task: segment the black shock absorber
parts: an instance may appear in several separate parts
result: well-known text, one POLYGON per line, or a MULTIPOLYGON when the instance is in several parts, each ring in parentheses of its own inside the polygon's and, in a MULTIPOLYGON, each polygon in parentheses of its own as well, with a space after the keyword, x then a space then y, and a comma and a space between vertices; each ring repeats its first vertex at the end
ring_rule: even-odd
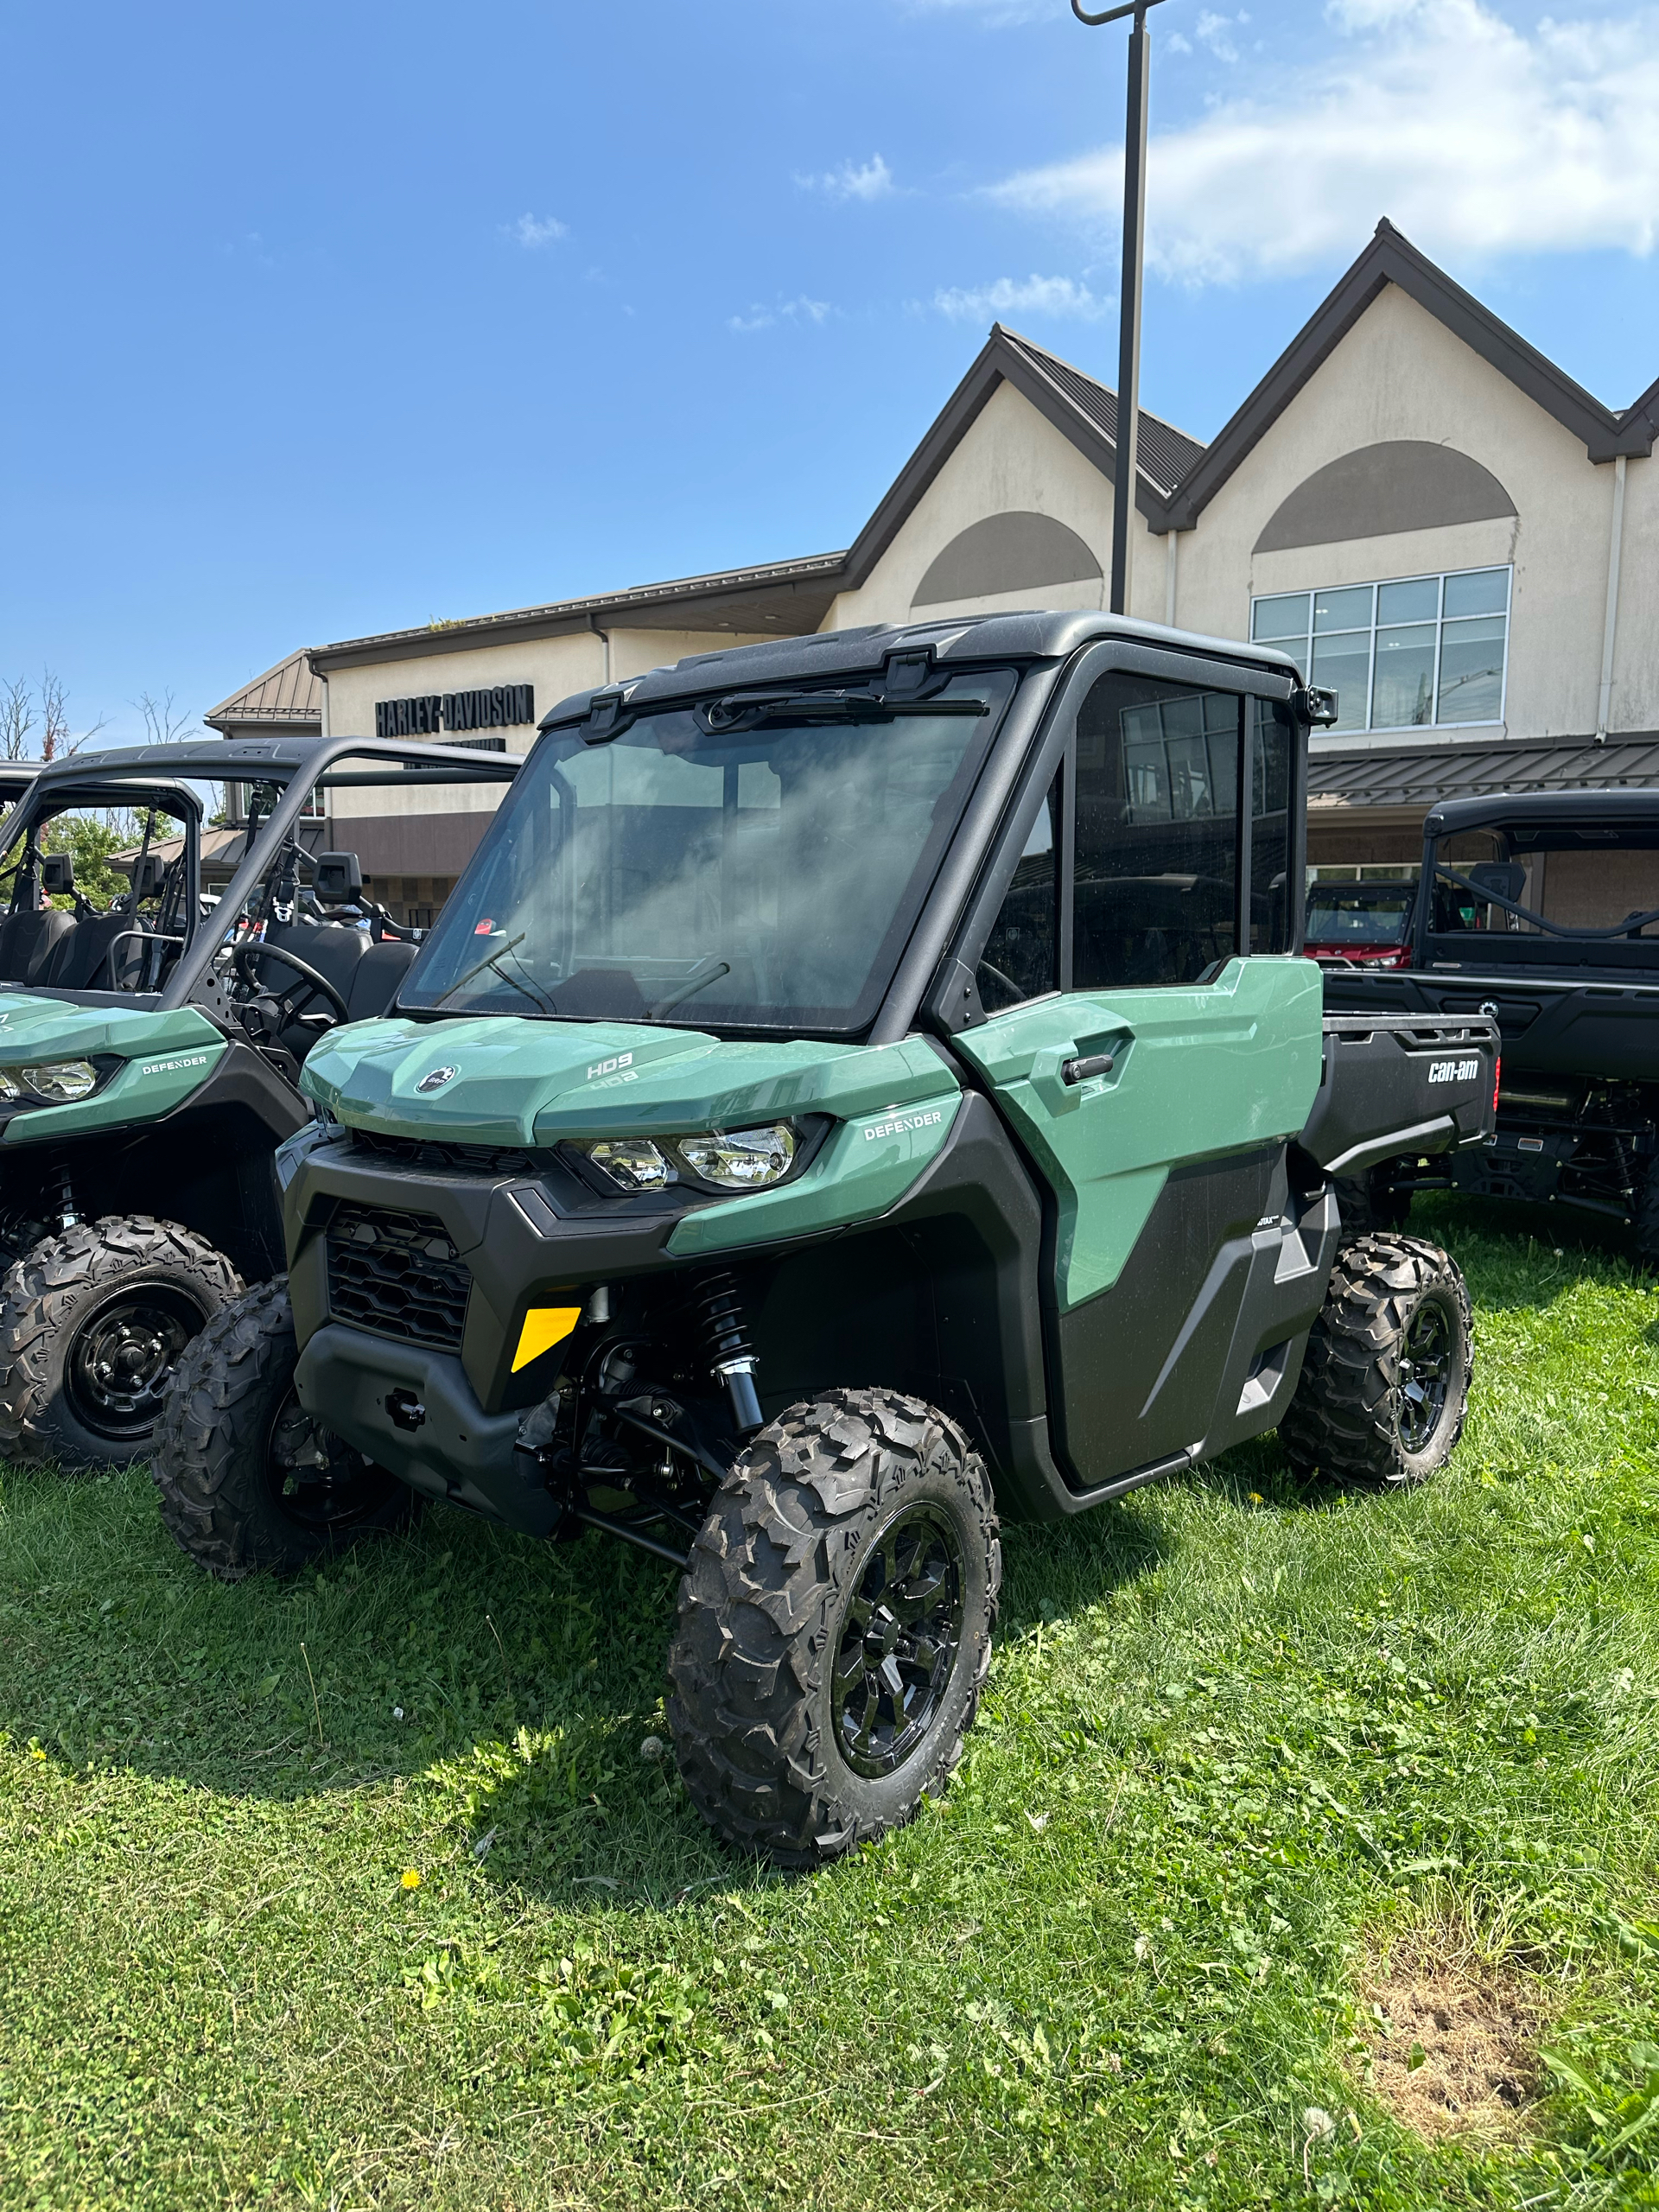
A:
POLYGON ((702 1277, 695 1296, 706 1351, 712 1369, 725 1384, 734 1423, 740 1433, 749 1433, 762 1426, 763 1418, 753 1379, 756 1363, 743 1313, 735 1279, 729 1271, 721 1270, 702 1277))

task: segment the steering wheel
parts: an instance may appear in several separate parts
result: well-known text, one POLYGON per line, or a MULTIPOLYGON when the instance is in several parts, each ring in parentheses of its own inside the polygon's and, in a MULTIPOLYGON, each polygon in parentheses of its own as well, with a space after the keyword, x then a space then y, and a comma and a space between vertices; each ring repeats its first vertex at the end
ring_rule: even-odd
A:
POLYGON ((244 943, 235 947, 232 957, 237 973, 252 993, 276 998, 284 1026, 299 1018, 293 990, 270 993, 252 970, 255 959, 272 959, 285 964, 315 991, 321 993, 335 1011, 341 1024, 351 1019, 346 1000, 334 984, 310 963, 282 946, 244 943))

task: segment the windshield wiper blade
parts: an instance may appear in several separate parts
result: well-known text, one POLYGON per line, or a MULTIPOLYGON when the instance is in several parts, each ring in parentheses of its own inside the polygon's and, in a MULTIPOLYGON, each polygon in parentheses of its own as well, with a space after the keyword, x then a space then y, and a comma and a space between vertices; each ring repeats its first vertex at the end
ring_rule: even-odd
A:
MULTIPOLYGON (((493 968, 524 940, 527 931, 521 931, 474 965, 437 996, 434 1005, 441 1005, 483 972, 493 968)), ((552 1002, 505 971, 498 970, 499 979, 527 997, 544 1013, 553 1014, 552 1002)))
POLYGON ((721 961, 701 973, 693 972, 664 997, 647 1011, 647 1020, 657 1020, 712 983, 731 972, 730 963, 721 961))

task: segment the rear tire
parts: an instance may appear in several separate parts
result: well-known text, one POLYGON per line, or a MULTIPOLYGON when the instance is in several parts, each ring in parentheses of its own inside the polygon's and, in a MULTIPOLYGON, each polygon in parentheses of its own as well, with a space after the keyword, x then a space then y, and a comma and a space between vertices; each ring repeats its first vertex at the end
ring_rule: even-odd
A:
POLYGON ((1460 1270, 1446 1253, 1423 1239, 1378 1233, 1346 1244, 1338 1252, 1322 1310, 1310 1335, 1300 1377, 1278 1433, 1294 1469, 1305 1478, 1319 1472, 1346 1483, 1407 1487, 1424 1482, 1443 1466, 1461 1435, 1473 1360, 1473 1327, 1469 1297, 1460 1270))
POLYGON ((912 1818, 924 1796, 941 1796, 960 1758, 989 1666, 1002 1567, 998 1526, 985 1467, 957 1427, 929 1406, 883 1389, 844 1389, 790 1409, 756 1435, 718 1491, 681 1586, 678 1626, 670 1657, 669 1721, 687 1789, 704 1818, 728 1843, 796 1869, 821 1864, 912 1818))
POLYGON ((296 1572, 339 1539, 403 1525, 412 1516, 416 1496, 391 1474, 312 1421, 299 1404, 293 1383, 298 1353, 285 1279, 249 1291, 203 1332, 181 1361, 168 1395, 153 1464, 164 1523, 182 1548, 217 1578, 232 1582, 257 1572, 296 1572))
POLYGON ((176 1224, 139 1216, 107 1217, 46 1236, 9 1268, 0 1286, 0 1452, 15 1459, 54 1459, 69 1469, 124 1466, 150 1450, 170 1373, 191 1339, 243 1292, 242 1280, 229 1261, 203 1238, 176 1224))

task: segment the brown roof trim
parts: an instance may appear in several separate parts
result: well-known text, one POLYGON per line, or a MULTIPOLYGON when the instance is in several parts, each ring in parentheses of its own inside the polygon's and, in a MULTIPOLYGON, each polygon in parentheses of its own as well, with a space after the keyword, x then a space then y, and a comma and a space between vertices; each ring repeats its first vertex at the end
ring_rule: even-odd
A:
MULTIPOLYGON (((1004 381, 1012 385, 1110 482, 1115 480, 1116 445, 1042 364, 1056 358, 996 322, 981 351, 845 556, 845 589, 861 586, 998 387, 1004 381)), ((1164 527, 1166 493, 1138 465, 1135 505, 1155 529, 1164 527)), ((1073 377, 1084 373, 1060 362, 1073 377)))
POLYGON ((1396 285, 1585 444, 1592 462, 1611 461, 1621 454, 1644 456, 1652 452, 1659 410, 1659 384, 1620 415, 1610 410, 1420 252, 1385 217, 1367 246, 1192 469, 1170 500, 1163 529, 1191 530, 1205 505, 1389 283, 1396 285))
POLYGON ((308 658, 316 674, 363 664, 442 654, 478 645, 591 632, 613 618, 624 626, 641 626, 639 617, 648 610, 695 609, 702 619, 684 627, 712 628, 709 616, 727 603, 734 616, 753 602, 819 580, 837 589, 845 556, 839 552, 654 584, 443 624, 368 636, 312 649, 308 658))
POLYGON ((206 725, 226 734, 232 728, 312 733, 321 729, 321 695, 319 682, 302 648, 251 681, 203 716, 206 725))

